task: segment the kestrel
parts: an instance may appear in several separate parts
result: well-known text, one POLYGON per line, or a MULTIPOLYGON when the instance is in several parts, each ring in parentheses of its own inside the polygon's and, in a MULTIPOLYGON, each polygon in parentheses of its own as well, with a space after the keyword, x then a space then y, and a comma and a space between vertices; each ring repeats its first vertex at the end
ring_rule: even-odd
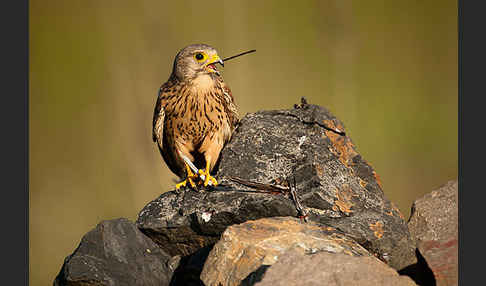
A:
POLYGON ((154 111, 153 122, 153 141, 157 144, 163 158, 171 171, 181 178, 181 182, 176 185, 176 190, 189 183, 191 187, 196 188, 195 179, 201 178, 205 187, 209 184, 218 185, 216 179, 210 175, 218 159, 223 146, 229 141, 238 121, 238 112, 230 89, 225 83, 220 73, 215 66, 218 64, 225 65, 214 48, 205 44, 194 44, 186 47, 179 51, 174 60, 172 72, 168 80, 160 88, 154 111), (186 160, 188 160, 200 169, 198 174, 194 174, 186 160))

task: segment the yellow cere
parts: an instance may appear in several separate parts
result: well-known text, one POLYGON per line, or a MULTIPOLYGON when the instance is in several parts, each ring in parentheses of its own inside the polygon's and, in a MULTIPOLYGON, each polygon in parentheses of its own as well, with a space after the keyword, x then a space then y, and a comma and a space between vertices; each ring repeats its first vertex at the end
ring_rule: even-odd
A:
POLYGON ((208 62, 209 63, 215 63, 219 61, 220 59, 220 57, 216 54, 214 54, 208 62))

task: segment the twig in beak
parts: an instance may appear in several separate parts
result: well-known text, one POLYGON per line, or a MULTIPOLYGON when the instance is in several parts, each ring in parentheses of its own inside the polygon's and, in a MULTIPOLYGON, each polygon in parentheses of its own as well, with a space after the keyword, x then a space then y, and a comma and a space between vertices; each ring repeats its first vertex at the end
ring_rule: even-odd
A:
MULTIPOLYGON (((237 57, 244 55, 249 53, 256 52, 256 49, 252 50, 250 50, 236 55, 226 58, 222 60, 224 62, 237 57)), ((221 64, 224 66, 222 63, 221 64)))

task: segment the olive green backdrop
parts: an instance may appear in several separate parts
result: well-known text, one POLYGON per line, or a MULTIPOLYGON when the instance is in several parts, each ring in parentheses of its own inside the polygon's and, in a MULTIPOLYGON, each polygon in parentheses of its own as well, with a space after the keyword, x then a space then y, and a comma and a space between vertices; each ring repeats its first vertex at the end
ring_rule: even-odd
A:
POLYGON ((352 1, 342 0, 320 1, 146 1, 30 0, 30 227, 30 285, 50 285, 60 269, 64 258, 75 250, 82 236, 102 220, 124 217, 135 220, 139 210, 148 202, 174 186, 174 175, 170 173, 151 139, 152 114, 158 88, 169 76, 173 59, 178 50, 188 44, 201 42, 213 45, 224 58, 249 49, 257 49, 256 53, 228 62, 223 70, 224 79, 231 87, 242 115, 259 110, 289 108, 304 95, 310 103, 323 105, 343 121, 358 150, 380 175, 386 196, 398 204, 407 219, 414 199, 457 177, 458 169, 457 1, 352 1))

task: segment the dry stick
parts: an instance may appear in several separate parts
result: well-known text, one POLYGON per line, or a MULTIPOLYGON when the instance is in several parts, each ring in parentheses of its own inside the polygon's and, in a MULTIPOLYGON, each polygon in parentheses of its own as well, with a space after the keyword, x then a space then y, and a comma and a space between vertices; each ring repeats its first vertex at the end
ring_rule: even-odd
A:
POLYGON ((254 50, 247 51, 233 56, 223 59, 222 61, 225 62, 231 59, 244 55, 249 53, 256 52, 255 48, 254 50))
POLYGON ((281 193, 285 193, 289 191, 289 188, 271 184, 266 184, 255 182, 249 181, 236 177, 229 177, 230 180, 241 184, 250 187, 260 190, 268 191, 272 192, 281 193))
POLYGON ((293 183, 294 187, 292 188, 290 188, 290 193, 295 204, 297 210, 300 215, 301 216, 299 216, 302 221, 303 218, 304 222, 308 222, 307 217, 307 210, 304 208, 302 206, 299 200, 298 199, 296 192, 296 184, 295 175, 293 178, 293 183))
POLYGON ((325 124, 315 121, 307 121, 294 114, 287 112, 280 112, 277 114, 281 115, 288 116, 296 118, 301 122, 304 124, 312 125, 315 124, 327 130, 342 136, 346 136, 346 133, 337 129, 336 129, 329 127, 325 124))
MULTIPOLYGON (((302 119, 296 115, 288 113, 285 113, 288 115, 296 118, 300 120, 302 123, 307 124, 316 124, 325 129, 333 132, 337 134, 342 136, 346 136, 345 132, 340 130, 329 127, 325 124, 320 123, 316 121, 306 121, 302 119)), ((301 97, 301 104, 294 104, 294 109, 304 108, 309 105, 305 97, 301 97)))
POLYGON ((290 193, 292 199, 294 203, 300 219, 304 221, 304 222, 308 222, 307 217, 307 211, 301 204, 297 196, 296 191, 296 181, 294 175, 293 180, 294 187, 283 187, 278 185, 268 184, 259 183, 245 180, 240 178, 234 177, 229 177, 229 179, 240 184, 260 190, 268 191, 270 192, 282 194, 286 193, 290 193))

